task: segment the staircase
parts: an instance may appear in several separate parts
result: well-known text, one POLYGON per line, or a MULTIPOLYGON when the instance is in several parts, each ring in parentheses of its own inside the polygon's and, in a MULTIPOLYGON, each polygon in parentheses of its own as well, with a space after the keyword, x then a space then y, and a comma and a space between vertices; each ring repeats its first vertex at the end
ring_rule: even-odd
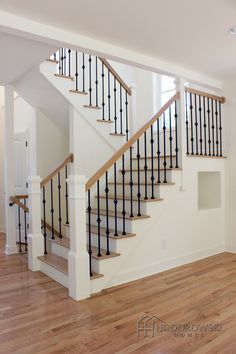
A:
MULTIPOLYGON (((188 156, 223 157, 222 115, 221 108, 224 98, 183 87, 181 92, 177 92, 144 126, 130 137, 129 130, 129 104, 128 97, 132 94, 128 87, 105 59, 62 48, 50 58, 40 66, 40 71, 75 108, 84 112, 91 109, 92 115, 85 117, 93 125, 100 125, 99 132, 115 148, 115 152, 84 184, 68 177, 76 175, 74 171, 74 153, 70 155, 61 165, 40 183, 41 191, 41 222, 43 237, 43 252, 36 257, 40 270, 69 289, 77 283, 82 287, 83 279, 90 276, 89 285, 89 294, 95 293, 109 287, 151 274, 156 270, 145 270, 148 254, 142 252, 142 243, 146 240, 151 243, 158 231, 158 227, 172 200, 179 192, 182 185, 183 160, 188 156), (139 273, 122 278, 119 272, 135 253, 140 261, 139 273), (82 272, 82 266, 71 270, 72 257, 81 258, 86 270, 82 272), (185 150, 182 143, 185 135, 185 150), (70 217, 75 212, 75 217, 70 217)), ((12 202, 27 213, 29 209, 19 202, 21 196, 13 197, 12 202)), ((87 297, 71 295, 76 299, 87 297)), ((31 203, 34 197, 32 192, 31 203)))

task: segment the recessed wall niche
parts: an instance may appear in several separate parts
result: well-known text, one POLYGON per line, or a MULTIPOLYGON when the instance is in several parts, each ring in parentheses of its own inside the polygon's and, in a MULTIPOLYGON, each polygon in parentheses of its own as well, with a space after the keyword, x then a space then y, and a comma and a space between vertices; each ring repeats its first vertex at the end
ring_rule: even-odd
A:
POLYGON ((207 172, 203 171, 205 172, 198 172, 198 209, 200 210, 205 209, 220 208, 221 206, 221 173, 219 172, 207 172))

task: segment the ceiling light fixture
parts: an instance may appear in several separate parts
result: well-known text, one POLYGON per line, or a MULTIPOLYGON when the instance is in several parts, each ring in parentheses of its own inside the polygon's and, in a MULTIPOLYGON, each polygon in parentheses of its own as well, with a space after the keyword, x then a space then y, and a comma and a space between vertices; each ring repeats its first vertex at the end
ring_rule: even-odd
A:
POLYGON ((236 26, 233 27, 228 30, 228 33, 232 35, 236 35, 236 26))

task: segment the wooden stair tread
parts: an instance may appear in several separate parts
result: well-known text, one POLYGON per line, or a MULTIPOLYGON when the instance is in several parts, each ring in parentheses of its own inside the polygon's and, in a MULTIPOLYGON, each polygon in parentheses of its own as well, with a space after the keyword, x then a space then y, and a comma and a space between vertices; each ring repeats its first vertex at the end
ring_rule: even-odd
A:
MULTIPOLYGON (((145 158, 146 157, 142 156, 139 158, 141 160, 145 160, 145 158)), ((154 160, 158 159, 158 156, 155 155, 154 157, 153 155, 153 159, 156 159, 154 160)), ((151 156, 147 156, 146 159, 149 160, 152 158, 151 156)), ((137 160, 139 159, 136 157, 133 157, 132 160, 137 160)), ((162 155, 161 154, 160 159, 164 159, 164 156, 162 155)), ((171 155, 166 155, 166 158, 170 158, 171 156, 171 155)), ((172 155, 172 157, 174 160, 176 157, 176 155, 172 155)))
POLYGON ((122 133, 110 133, 111 136, 126 136, 126 134, 122 133))
MULTIPOLYGON (((139 216, 135 215, 132 217, 127 213, 125 216, 125 219, 129 220, 133 220, 144 219, 150 218, 150 216, 148 215, 143 215, 139 216)), ((114 217, 115 216, 115 212, 113 211, 108 211, 108 216, 114 217)), ((106 210, 100 209, 100 215, 106 216, 106 210)), ((117 218, 119 218, 123 219, 123 217, 122 213, 117 211, 117 218)), ((92 209, 91 212, 91 214, 96 214, 97 216, 97 209, 92 209)))
POLYGON ((67 275, 68 275, 68 261, 64 258, 50 253, 43 256, 39 256, 38 259, 43 262, 56 269, 67 275))
MULTIPOLYGON (((111 229, 108 230, 110 231, 109 238, 116 239, 123 239, 136 236, 136 234, 127 232, 126 235, 122 235, 122 232, 118 230, 118 236, 114 236, 115 232, 115 230, 111 229)), ((100 235, 103 237, 107 237, 106 232, 106 228, 100 227, 100 235)), ((91 233, 97 236, 97 226, 93 225, 91 225, 91 233)), ((88 228, 88 224, 87 227, 87 233, 89 232, 88 228)), ((67 224, 64 226, 69 227, 69 225, 67 224)))
POLYGON ((47 59, 46 60, 46 61, 57 64, 59 64, 59 61, 54 59, 49 59, 51 58, 47 59))
MULTIPOLYGON (((157 169, 159 168, 154 168, 153 171, 172 171, 172 170, 176 171, 180 171, 183 169, 179 168, 174 168, 176 167, 170 168, 169 167, 165 169, 163 168, 157 169)), ((140 168, 139 171, 141 172, 145 172, 145 169, 144 168, 140 168)), ((136 169, 132 169, 132 173, 133 172, 138 172, 138 169, 134 168, 136 169)), ((149 168, 148 167, 147 172, 152 172, 152 170, 153 169, 149 168)), ((129 169, 125 169, 126 172, 130 172, 131 170, 129 169)), ((122 172, 122 170, 118 171, 121 172, 122 172)))
POLYGON ((88 95, 88 92, 81 91, 77 90, 71 90, 73 89, 69 90, 69 92, 74 93, 85 95, 88 95))
POLYGON ((101 257, 97 256, 98 252, 98 248, 94 246, 91 246, 91 249, 92 253, 91 257, 98 260, 102 260, 111 258, 115 257, 120 256, 120 254, 115 252, 110 251, 110 254, 108 255, 106 254, 106 250, 102 249, 100 249, 101 257))
POLYGON ((73 81, 75 79, 71 76, 59 74, 55 74, 53 75, 60 78, 69 79, 73 81))
POLYGON ((103 119, 105 120, 101 119, 97 119, 97 122, 104 123, 109 123, 110 124, 115 122, 113 120, 109 120, 103 119))
POLYGON ((101 109, 101 107, 99 106, 87 105, 82 106, 85 108, 97 109, 101 109))
MULTIPOLYGON (((165 183, 163 182, 160 183, 154 182, 154 186, 162 186, 175 185, 175 183, 173 182, 169 182, 165 183)), ((144 182, 140 182, 140 186, 145 186, 145 183, 144 182)), ((113 185, 116 183, 112 182, 108 182, 108 185, 113 185)), ((123 184, 122 182, 118 182, 115 184, 119 185, 123 185, 123 184)), ((137 182, 133 182, 133 185, 138 186, 138 183, 137 182)), ((147 183, 147 186, 152 186, 152 183, 147 183)), ((129 185, 127 186, 131 185, 127 182, 125 183, 124 184, 124 185, 129 185)))
POLYGON ((61 238, 57 238, 49 240, 51 241, 51 242, 66 248, 70 249, 70 239, 67 237, 63 237, 61 238))
MULTIPOLYGON (((126 235, 122 235, 121 231, 118 231, 118 236, 114 236, 115 232, 115 230, 109 229, 110 232, 109 237, 109 238, 116 239, 122 239, 136 236, 136 234, 127 232, 126 235)), ((97 235, 97 226, 91 225, 91 233, 97 235)), ((104 237, 106 237, 106 228, 102 228, 101 226, 100 231, 100 235, 104 237)), ((87 233, 88 231, 88 224, 87 226, 87 233)))
MULTIPOLYGON (((149 198, 150 199, 145 199, 142 197, 140 197, 140 202, 156 202, 163 201, 163 198, 159 198, 159 197, 153 199, 149 198)), ((123 196, 117 195, 116 199, 119 200, 123 200, 123 196)), ((113 199, 114 201, 115 197, 114 195, 110 195, 109 194, 108 199, 113 199)), ((138 197, 134 196, 132 198, 133 201, 138 201, 138 197)), ((129 196, 125 196, 125 200, 131 200, 131 197, 129 196)), ((100 198, 102 199, 106 199, 106 195, 101 195, 100 198)), ((96 196, 95 196, 96 198, 98 197, 96 196)))
POLYGON ((193 154, 186 154, 187 157, 191 157, 206 158, 211 158, 215 159, 214 158, 221 159, 225 159, 228 157, 226 156, 216 156, 216 155, 214 156, 210 155, 212 156, 201 154, 197 154, 199 155, 193 154))
POLYGON ((92 275, 90 276, 90 280, 92 280, 100 278, 104 276, 105 275, 97 273, 93 271, 92 270, 92 275))

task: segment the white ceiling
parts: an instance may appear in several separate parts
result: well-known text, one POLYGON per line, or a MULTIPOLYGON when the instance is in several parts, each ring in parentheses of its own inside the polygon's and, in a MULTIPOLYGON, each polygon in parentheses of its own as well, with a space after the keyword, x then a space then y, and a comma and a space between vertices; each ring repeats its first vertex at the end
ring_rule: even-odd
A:
POLYGON ((228 28, 236 24, 236 0, 118 0, 69 0, 65 1, 51 0, 34 1, 30 0, 0 0, 0 10, 8 12, 77 33, 114 44, 118 46, 174 63, 189 69, 198 71, 218 79, 228 78, 236 75, 236 37, 229 36, 227 32, 228 28))

